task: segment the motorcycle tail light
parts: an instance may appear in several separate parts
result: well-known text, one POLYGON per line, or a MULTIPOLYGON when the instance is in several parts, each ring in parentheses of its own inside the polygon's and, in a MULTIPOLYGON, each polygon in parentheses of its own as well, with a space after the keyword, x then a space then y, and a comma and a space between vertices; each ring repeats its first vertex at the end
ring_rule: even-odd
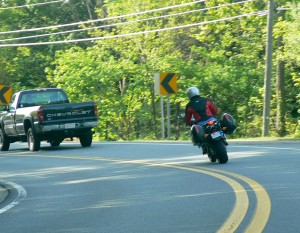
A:
POLYGON ((211 126, 212 125, 213 125, 215 121, 209 121, 207 124, 211 126))

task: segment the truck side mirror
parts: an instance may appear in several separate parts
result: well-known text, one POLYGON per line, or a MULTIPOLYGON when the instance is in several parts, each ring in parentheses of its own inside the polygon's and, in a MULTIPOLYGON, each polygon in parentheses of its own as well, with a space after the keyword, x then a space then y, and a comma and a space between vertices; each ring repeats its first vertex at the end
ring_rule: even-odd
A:
POLYGON ((9 106, 8 108, 7 106, 7 111, 10 112, 14 112, 16 110, 15 107, 9 106))

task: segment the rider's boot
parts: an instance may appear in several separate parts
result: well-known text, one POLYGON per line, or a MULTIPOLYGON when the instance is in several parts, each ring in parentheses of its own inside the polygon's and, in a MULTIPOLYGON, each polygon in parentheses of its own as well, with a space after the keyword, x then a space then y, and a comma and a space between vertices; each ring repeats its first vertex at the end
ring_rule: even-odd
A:
POLYGON ((208 153, 207 146, 203 144, 202 146, 203 154, 204 155, 208 153))

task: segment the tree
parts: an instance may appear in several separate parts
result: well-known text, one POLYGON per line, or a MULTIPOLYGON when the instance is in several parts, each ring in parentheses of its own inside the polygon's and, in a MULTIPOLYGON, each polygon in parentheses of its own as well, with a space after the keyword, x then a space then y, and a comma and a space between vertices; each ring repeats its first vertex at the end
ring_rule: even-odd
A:
MULTIPOLYGON (((48 86, 59 86, 66 90, 72 101, 94 100, 99 104, 100 124, 96 131, 99 138, 107 140, 130 140, 138 138, 160 138, 160 119, 159 96, 155 95, 153 73, 166 72, 174 72, 179 74, 177 95, 171 95, 172 130, 177 130, 175 138, 187 138, 186 133, 180 134, 180 130, 184 131, 188 129, 178 127, 177 113, 183 110, 187 101, 185 90, 191 86, 198 86, 204 96, 210 97, 220 109, 220 113, 227 112, 232 114, 237 120, 239 128, 234 137, 260 136, 263 99, 263 85, 266 32, 266 17, 262 15, 258 16, 252 12, 263 12, 266 6, 264 1, 243 2, 221 1, 192 2, 188 0, 174 0, 170 1, 150 0, 73 0, 67 3, 52 4, 47 7, 30 7, 26 9, 17 9, 6 11, 0 11, 1 31, 36 28, 54 24, 58 25, 99 18, 98 22, 88 23, 66 27, 45 29, 44 33, 51 33, 50 37, 37 37, 20 41, 22 42, 36 42, 99 37, 94 41, 52 45, 0 48, 0 80, 14 86, 14 90, 48 86), (98 29, 59 34, 52 34, 61 31, 86 28, 92 25, 98 29)), ((293 35, 298 33, 298 22, 288 14, 276 28, 277 37, 282 36, 283 46, 276 50, 276 60, 285 60, 284 86, 286 90, 286 111, 285 118, 286 132, 295 127, 299 106, 298 88, 299 80, 299 54, 293 41, 293 35)), ((276 133, 276 104, 275 83, 272 87, 274 91, 271 105, 272 133, 276 133)), ((0 34, 0 39, 8 39, 19 36, 35 36, 42 31, 29 31, 21 34, 0 34)), ((14 0, 9 3, 16 6, 18 1, 14 0)), ((284 5, 287 0, 280 0, 284 5)), ((280 117, 279 123, 284 123, 280 117)), ((29 3, 38 3, 33 0, 29 3)), ((0 43, 12 43, 7 41, 0 43)))
MULTIPOLYGON (((1 32, 6 32, 6 34, 0 33, 0 39, 2 44, 15 43, 36 43, 46 41, 62 40, 70 37, 74 38, 79 37, 86 37, 88 33, 70 34, 64 34, 40 37, 34 37, 43 34, 57 32, 60 28, 52 28, 41 30, 36 30, 32 31, 28 29, 40 28, 46 27, 51 25, 60 24, 64 24, 80 20, 84 21, 89 19, 89 15, 84 4, 78 0, 67 3, 62 2, 45 5, 35 5, 41 1, 36 0, 29 0, 28 7, 16 8, 11 7, 21 6, 20 1, 14 0, 0 3, 0 6, 4 8, 0 10, 0 19, 1 23, 0 28, 1 32), (32 36, 33 38, 21 39, 20 38, 32 36), (18 37, 19 39, 10 40, 18 37), (19 30, 28 30, 22 31, 19 30), (12 31, 21 31, 15 32, 12 31)), ((68 44, 57 45, 25 47, 4 47, 0 48, 0 62, 1 68, 0 77, 9 85, 13 85, 15 91, 28 88, 51 86, 46 77, 45 68, 51 67, 51 63, 54 59, 55 51, 65 49, 72 46, 68 44)))
POLYGON ((300 31, 300 22, 299 24, 300 17, 299 8, 299 4, 290 6, 296 10, 291 12, 290 17, 288 14, 288 20, 282 23, 283 28, 285 32, 283 39, 285 44, 284 51, 284 58, 286 61, 288 69, 288 73, 290 78, 287 84, 289 88, 287 104, 289 109, 289 116, 292 118, 291 122, 292 126, 295 130, 295 135, 300 136, 299 129, 300 124, 298 119, 300 115, 300 94, 299 90, 300 84, 300 45, 299 41, 300 31))

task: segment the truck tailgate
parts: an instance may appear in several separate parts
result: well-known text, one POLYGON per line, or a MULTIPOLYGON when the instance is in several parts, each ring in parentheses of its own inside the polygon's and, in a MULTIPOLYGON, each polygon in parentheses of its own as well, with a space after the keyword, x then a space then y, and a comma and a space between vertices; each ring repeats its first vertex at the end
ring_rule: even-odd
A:
POLYGON ((44 118, 44 123, 48 122, 52 122, 53 123, 57 121, 62 122, 79 122, 82 120, 86 121, 87 120, 93 120, 97 117, 95 111, 96 111, 94 102, 84 102, 82 103, 74 103, 60 104, 44 105, 42 106, 44 118))

